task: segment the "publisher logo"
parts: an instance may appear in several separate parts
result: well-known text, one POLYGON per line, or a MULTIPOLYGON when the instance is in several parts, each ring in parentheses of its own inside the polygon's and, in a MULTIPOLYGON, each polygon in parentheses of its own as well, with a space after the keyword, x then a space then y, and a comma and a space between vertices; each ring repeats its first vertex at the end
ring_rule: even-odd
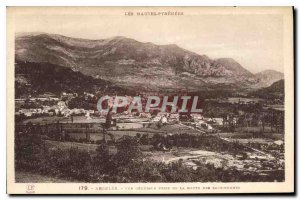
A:
POLYGON ((27 185, 26 188, 26 192, 27 194, 31 194, 35 193, 35 185, 27 185))

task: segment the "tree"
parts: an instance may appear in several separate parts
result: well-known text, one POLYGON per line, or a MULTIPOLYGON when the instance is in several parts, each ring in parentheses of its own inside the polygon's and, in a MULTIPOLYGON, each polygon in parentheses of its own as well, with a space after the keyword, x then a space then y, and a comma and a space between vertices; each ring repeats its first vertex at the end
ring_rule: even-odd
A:
POLYGON ((122 165, 126 165, 131 161, 139 156, 141 153, 139 149, 137 140, 135 138, 128 136, 123 136, 117 143, 117 153, 115 156, 116 161, 118 164, 118 166, 122 165))
POLYGON ((105 144, 103 141, 96 149, 96 155, 94 158, 94 162, 95 170, 102 173, 107 173, 112 170, 111 157, 109 154, 109 147, 106 142, 105 144))
POLYGON ((35 170, 39 168, 40 163, 40 159, 43 148, 42 145, 42 141, 39 135, 27 134, 25 135, 16 137, 15 142, 15 160, 16 168, 22 169, 25 170, 35 170))

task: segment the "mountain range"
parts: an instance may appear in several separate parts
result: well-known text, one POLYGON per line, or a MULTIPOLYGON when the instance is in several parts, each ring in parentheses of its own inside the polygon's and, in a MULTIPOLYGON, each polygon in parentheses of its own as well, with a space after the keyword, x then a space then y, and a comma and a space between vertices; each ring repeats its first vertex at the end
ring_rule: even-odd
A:
MULTIPOLYGON (((22 34, 17 34, 15 40, 15 55, 16 63, 46 63, 56 66, 64 67, 68 68, 74 72, 80 72, 84 76, 90 77, 97 80, 105 81, 122 88, 134 90, 151 91, 161 91, 165 90, 176 91, 198 91, 219 89, 230 90, 236 90, 245 89, 250 90, 270 86, 275 82, 283 78, 283 73, 272 70, 269 70, 254 74, 247 70, 232 58, 226 58, 212 59, 205 55, 201 55, 184 49, 174 44, 166 45, 157 45, 149 42, 144 43, 128 38, 119 36, 100 40, 91 40, 67 37, 55 34, 37 33, 24 33, 22 34)), ((78 82, 72 84, 82 84, 78 82)))

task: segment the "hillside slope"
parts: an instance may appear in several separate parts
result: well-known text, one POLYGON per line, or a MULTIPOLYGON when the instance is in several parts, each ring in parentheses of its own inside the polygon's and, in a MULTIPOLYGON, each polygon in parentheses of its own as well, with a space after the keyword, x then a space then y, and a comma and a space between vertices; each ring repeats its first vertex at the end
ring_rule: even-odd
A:
POLYGON ((254 92, 250 93, 250 95, 259 97, 264 98, 272 99, 279 98, 284 98, 284 81, 282 78, 281 80, 274 82, 271 86, 263 88, 260 89, 254 92))
POLYGON ((24 62, 18 61, 15 67, 15 98, 27 98, 28 95, 35 96, 46 92, 50 92, 58 95, 62 92, 75 93, 73 92, 80 93, 86 92, 95 93, 99 91, 108 94, 116 92, 120 93, 125 90, 118 87, 107 81, 102 80, 93 78, 85 75, 79 72, 75 72, 68 68, 60 66, 47 63, 40 63, 24 62))
POLYGON ((234 60, 230 58, 223 58, 214 60, 204 55, 199 55, 195 53, 181 48, 174 44, 168 45, 156 45, 152 43, 143 43, 132 39, 119 36, 107 39, 97 40, 92 40, 73 38, 52 34, 37 33, 35 34, 21 34, 16 37, 15 50, 16 60, 24 62, 45 63, 49 63, 70 68, 74 71, 79 71, 85 75, 95 78, 112 82, 124 88, 136 89, 149 91, 172 90, 170 91, 184 90, 195 91, 219 88, 234 90, 235 89, 248 88, 258 83, 256 76, 244 68, 234 60))

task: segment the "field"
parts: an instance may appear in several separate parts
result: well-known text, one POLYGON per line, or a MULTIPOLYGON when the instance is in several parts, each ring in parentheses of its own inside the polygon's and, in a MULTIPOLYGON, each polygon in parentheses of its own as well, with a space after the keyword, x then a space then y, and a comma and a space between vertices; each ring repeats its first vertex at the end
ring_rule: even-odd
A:
MULTIPOLYGON (((70 117, 51 116, 42 116, 44 117, 40 117, 29 119, 27 119, 22 122, 22 124, 26 124, 30 122, 34 124, 48 124, 55 123, 59 121, 61 123, 72 123, 72 121, 70 117)), ((73 119, 73 123, 102 123, 106 120, 102 117, 93 117, 89 119, 88 119, 84 116, 74 116, 73 119)))
POLYGON ((54 177, 49 176, 41 175, 34 173, 22 171, 17 171, 15 172, 16 182, 21 183, 61 183, 72 182, 76 182, 76 181, 68 179, 65 179, 54 177))
MULTIPOLYGON (((54 148, 59 148, 63 150, 68 150, 71 148, 78 148, 78 150, 85 151, 90 152, 88 153, 94 154, 96 153, 96 149, 98 145, 96 144, 79 143, 77 142, 63 142, 47 140, 44 140, 46 146, 53 149, 54 148)), ((116 152, 116 147, 114 146, 109 146, 109 150, 110 154, 115 154, 116 152)))
POLYGON ((278 133, 264 133, 263 135, 257 136, 256 134, 256 137, 253 133, 241 132, 222 132, 214 134, 214 135, 226 138, 237 139, 247 139, 252 140, 256 138, 262 138, 272 140, 283 140, 284 138, 284 134, 278 133))

